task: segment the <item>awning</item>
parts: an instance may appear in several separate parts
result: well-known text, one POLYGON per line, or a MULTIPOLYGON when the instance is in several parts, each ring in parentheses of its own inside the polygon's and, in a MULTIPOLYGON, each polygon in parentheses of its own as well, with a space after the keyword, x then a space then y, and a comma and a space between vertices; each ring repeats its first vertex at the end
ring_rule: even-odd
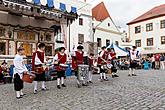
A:
POLYGON ((65 11, 75 13, 77 13, 77 8, 75 6, 71 6, 71 5, 59 2, 55 0, 26 0, 27 2, 36 4, 37 5, 49 6, 47 7, 52 8, 54 7, 56 9, 60 9, 61 11, 65 11))
POLYGON ((59 21, 55 21, 51 20, 51 21, 49 20, 35 19, 27 17, 25 17, 17 16, 5 13, 1 13, 0 20, 0 24, 4 25, 8 25, 22 27, 30 27, 37 28, 41 28, 46 29, 44 28, 48 29, 52 26, 56 24, 56 25, 60 25, 60 22, 59 21))
POLYGON ((114 44, 109 45, 107 48, 114 48, 114 50, 117 56, 127 56, 128 54, 128 52, 122 48, 114 44))

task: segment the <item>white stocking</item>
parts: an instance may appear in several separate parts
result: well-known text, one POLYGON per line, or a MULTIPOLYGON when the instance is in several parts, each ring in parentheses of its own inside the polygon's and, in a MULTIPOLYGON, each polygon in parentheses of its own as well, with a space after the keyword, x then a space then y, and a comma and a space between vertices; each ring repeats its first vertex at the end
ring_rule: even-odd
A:
POLYGON ((57 78, 57 85, 60 85, 60 78, 57 78))
POLYGON ((45 81, 42 81, 42 88, 45 89, 46 88, 45 85, 45 81))
POLYGON ((102 81, 103 78, 103 73, 100 73, 100 77, 102 81))
POLYGON ((16 91, 16 97, 20 97, 20 91, 16 91))
POLYGON ((37 89, 38 82, 36 81, 34 81, 34 90, 38 90, 37 89))
POLYGON ((106 74, 104 72, 103 75, 104 79, 106 79, 106 74))
POLYGON ((64 84, 64 77, 61 77, 61 84, 64 84))

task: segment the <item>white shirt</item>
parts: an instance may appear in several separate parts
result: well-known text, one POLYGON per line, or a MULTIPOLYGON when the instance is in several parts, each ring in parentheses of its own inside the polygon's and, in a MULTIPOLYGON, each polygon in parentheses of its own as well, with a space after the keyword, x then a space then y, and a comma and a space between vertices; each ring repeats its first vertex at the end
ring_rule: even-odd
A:
POLYGON ((110 54, 108 56, 108 60, 111 60, 112 58, 110 54))
POLYGON ((24 62, 23 56, 22 56, 18 54, 15 56, 13 63, 14 61, 14 74, 13 75, 17 73, 18 73, 21 79, 22 79, 23 75, 23 72, 27 72, 28 70, 25 65, 24 62))
POLYGON ((133 60, 137 59, 138 53, 138 52, 139 51, 135 50, 136 51, 130 50, 130 59, 133 60))

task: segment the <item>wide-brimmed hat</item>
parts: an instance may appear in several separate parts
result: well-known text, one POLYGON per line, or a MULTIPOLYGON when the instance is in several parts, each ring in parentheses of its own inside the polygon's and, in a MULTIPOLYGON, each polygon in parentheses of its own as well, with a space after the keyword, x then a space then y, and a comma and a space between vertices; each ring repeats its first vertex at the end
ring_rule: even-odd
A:
POLYGON ((80 45, 80 46, 77 47, 77 49, 82 49, 80 50, 84 49, 84 47, 80 45))
POLYGON ((60 47, 59 50, 60 52, 62 50, 66 50, 65 47, 60 47))

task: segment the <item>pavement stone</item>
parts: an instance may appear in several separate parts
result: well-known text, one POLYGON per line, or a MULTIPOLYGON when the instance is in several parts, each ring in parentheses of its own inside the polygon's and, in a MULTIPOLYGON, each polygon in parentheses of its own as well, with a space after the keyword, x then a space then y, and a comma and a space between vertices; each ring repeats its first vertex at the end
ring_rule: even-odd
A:
POLYGON ((15 97, 15 93, 13 89, 13 84, 0 85, 0 110, 165 110, 165 71, 159 70, 135 70, 138 76, 134 77, 128 77, 128 71, 119 71, 118 73, 121 77, 112 79, 114 78, 109 77, 109 81, 101 82, 98 79, 99 75, 94 75, 94 83, 89 85, 88 87, 77 88, 76 84, 76 80, 72 77, 66 79, 66 83, 67 87, 60 90, 56 89, 56 81, 46 82, 47 87, 49 90, 44 92, 40 90, 38 94, 33 94, 33 84, 25 84, 24 91, 27 95, 23 98, 18 101, 15 97))

